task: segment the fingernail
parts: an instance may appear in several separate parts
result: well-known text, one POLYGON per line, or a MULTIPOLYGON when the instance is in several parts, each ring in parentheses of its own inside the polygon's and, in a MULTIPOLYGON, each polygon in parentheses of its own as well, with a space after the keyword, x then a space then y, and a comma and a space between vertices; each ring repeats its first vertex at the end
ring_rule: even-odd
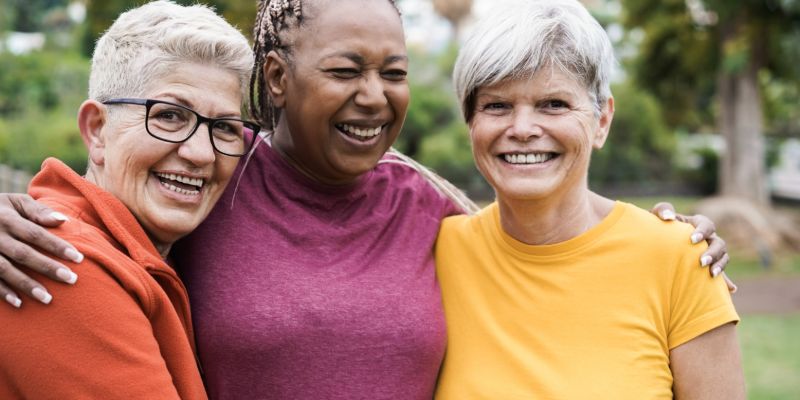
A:
POLYGON ((691 241, 693 244, 697 244, 698 243, 702 240, 703 236, 701 233, 693 233, 691 236, 691 241))
POLYGON ((52 212, 50 215, 51 218, 64 222, 69 220, 69 218, 63 214, 59 212, 52 212))
POLYGON ((660 212, 660 216, 662 220, 675 220, 676 216, 674 212, 671 210, 666 209, 668 210, 663 210, 660 212))
POLYGON ((36 287, 32 291, 32 295, 41 302, 45 304, 49 304, 51 302, 52 298, 52 297, 48 292, 41 288, 36 287))
POLYGON ((74 284, 77 280, 78 276, 72 271, 66 268, 58 268, 60 269, 56 270, 56 274, 58 278, 65 282, 70 284, 74 284))
POLYGON ((732 294, 737 292, 738 290, 738 286, 734 284, 731 284, 732 288, 730 289, 730 293, 732 293, 732 294))
POLYGON ((712 258, 710 255, 705 255, 700 258, 701 266, 705 267, 711 264, 712 258))
POLYGON ((72 248, 68 248, 64 253, 66 257, 67 258, 72 261, 76 263, 79 263, 83 261, 84 257, 81 253, 76 250, 72 248))
POLYGON ((721 272, 721 268, 717 266, 716 266, 712 268, 712 275, 713 277, 717 277, 721 272))
POLYGON ((21 299, 20 299, 16 296, 12 294, 8 294, 5 296, 5 300, 10 304, 16 308, 20 308, 21 304, 21 299))

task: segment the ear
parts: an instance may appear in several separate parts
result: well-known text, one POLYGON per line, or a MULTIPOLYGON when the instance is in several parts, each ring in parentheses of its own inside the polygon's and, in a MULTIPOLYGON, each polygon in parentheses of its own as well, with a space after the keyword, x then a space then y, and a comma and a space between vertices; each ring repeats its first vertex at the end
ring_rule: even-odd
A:
POLYGON ((105 153, 105 137, 104 128, 108 121, 105 105, 94 100, 86 100, 81 105, 78 112, 78 123, 83 141, 88 151, 89 159, 96 165, 103 165, 105 153))
POLYGON ((289 70, 287 62, 275 51, 273 50, 267 54, 263 67, 263 71, 268 93, 272 99, 275 107, 281 108, 285 106, 286 99, 285 95, 287 91, 288 74, 289 70))
POLYGON ((615 109, 614 98, 610 96, 608 99, 601 112, 593 144, 593 148, 598 149, 602 148, 608 136, 613 118, 615 109))

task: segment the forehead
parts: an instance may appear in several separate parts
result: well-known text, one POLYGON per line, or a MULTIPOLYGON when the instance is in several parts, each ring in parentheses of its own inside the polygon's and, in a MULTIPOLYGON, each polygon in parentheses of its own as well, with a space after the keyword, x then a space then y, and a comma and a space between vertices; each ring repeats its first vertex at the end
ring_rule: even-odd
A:
POLYGON ((492 84, 482 86, 477 90, 478 95, 485 94, 499 95, 506 94, 519 94, 523 93, 533 95, 540 93, 545 93, 560 92, 575 95, 585 94, 587 90, 581 82, 573 75, 564 71, 559 68, 545 67, 537 71, 533 74, 525 74, 519 77, 509 77, 492 84))
POLYGON ((192 63, 178 63, 171 66, 163 73, 148 82, 145 89, 145 97, 158 98, 166 96, 192 107, 206 107, 231 109, 233 111, 240 109, 242 96, 241 83, 237 74, 231 71, 211 65, 192 63))
POLYGON ((363 49, 405 54, 405 39, 400 16, 392 4, 387 0, 324 0, 311 3, 307 14, 308 18, 296 38, 296 51, 308 51, 316 55, 324 56, 343 51, 363 49))

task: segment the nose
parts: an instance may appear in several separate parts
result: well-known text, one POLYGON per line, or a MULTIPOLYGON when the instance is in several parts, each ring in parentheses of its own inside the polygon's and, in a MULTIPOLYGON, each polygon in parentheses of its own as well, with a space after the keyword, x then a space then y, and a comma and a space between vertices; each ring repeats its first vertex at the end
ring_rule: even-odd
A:
POLYGON ((540 137, 543 133, 540 118, 541 118, 532 107, 522 107, 515 110, 512 125, 508 131, 511 138, 524 142, 526 142, 536 137, 540 137))
POLYGON ((385 106, 388 102, 385 92, 384 83, 377 71, 372 71, 364 75, 360 80, 358 90, 355 96, 354 101, 356 105, 369 109, 375 109, 385 106))
POLYGON ((185 141, 181 143, 178 149, 178 155, 182 158, 190 162, 196 166, 203 166, 214 162, 216 154, 211 142, 210 131, 210 127, 208 122, 204 122, 205 130, 202 125, 198 127, 198 131, 185 141))

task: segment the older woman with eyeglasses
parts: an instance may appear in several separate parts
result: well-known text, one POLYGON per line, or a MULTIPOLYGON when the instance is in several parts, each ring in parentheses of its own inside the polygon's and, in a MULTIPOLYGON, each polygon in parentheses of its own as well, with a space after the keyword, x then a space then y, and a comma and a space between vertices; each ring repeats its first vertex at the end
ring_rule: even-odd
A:
MULTIPOLYGON (((203 399, 206 394, 193 350, 194 342, 187 292, 171 266, 164 260, 173 242, 192 231, 206 217, 223 192, 241 156, 248 152, 260 128, 240 117, 254 57, 242 34, 205 6, 184 7, 160 0, 122 14, 97 43, 92 62, 89 97, 78 110, 78 125, 89 154, 89 169, 82 178, 57 159, 47 159, 31 184, 29 194, 60 213, 67 222, 51 231, 75 245, 73 269, 82 275, 74 288, 52 288, 58 299, 49 306, 31 302, 24 316, 11 307, 0 310, 0 325, 14 328, 0 330, 0 342, 5 343, 0 359, 0 399, 88 398, 107 399, 203 399)), ((52 294, 39 291, 40 301, 49 302, 52 294)), ((65 279, 76 282, 74 272, 65 279)))

